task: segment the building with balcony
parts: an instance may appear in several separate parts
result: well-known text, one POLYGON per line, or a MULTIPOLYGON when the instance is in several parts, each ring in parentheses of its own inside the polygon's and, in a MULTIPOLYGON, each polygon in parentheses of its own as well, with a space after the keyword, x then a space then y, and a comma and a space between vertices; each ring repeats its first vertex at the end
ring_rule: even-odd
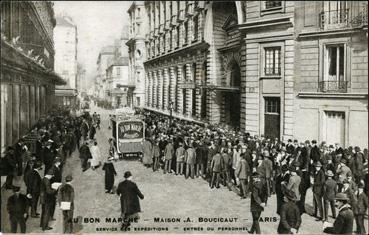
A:
POLYGON ((241 88, 241 58, 242 38, 237 26, 239 21, 240 4, 235 2, 181 1, 145 1, 146 12, 148 16, 149 28, 146 35, 147 58, 144 64, 146 76, 145 108, 160 113, 169 114, 172 108, 174 117, 202 123, 206 122, 219 123, 238 128, 243 126, 241 114, 241 99, 243 90, 241 88))
POLYGON ((148 32, 147 26, 148 24, 148 20, 145 7, 143 1, 134 1, 128 10, 130 20, 129 33, 129 39, 126 43, 129 49, 128 51, 129 55, 129 74, 130 78, 134 81, 135 86, 133 92, 132 102, 134 107, 143 107, 145 103, 145 72, 143 63, 146 59, 145 37, 145 33, 148 32))
POLYGON ((115 58, 109 66, 106 71, 107 75, 108 93, 109 101, 113 108, 119 108, 131 105, 132 101, 132 91, 131 91, 134 87, 134 83, 130 81, 129 72, 128 57, 118 57, 120 58, 115 58))
POLYGON ((367 1, 324 1, 306 2, 295 2, 295 15, 302 16, 295 19, 295 31, 296 39, 294 76, 295 74, 295 94, 296 100, 294 110, 294 135, 303 139, 310 139, 315 138, 321 141, 325 141, 329 144, 339 143, 343 146, 368 146, 368 43, 367 30, 368 22, 367 1))
POLYGON ((61 85, 65 84, 64 80, 54 72, 54 52, 53 30, 56 24, 53 7, 53 3, 48 1, 38 2, 13 2, 7 1, 1 3, 1 95, 1 134, 0 138, 1 142, 1 155, 6 146, 11 146, 22 136, 26 134, 35 124, 39 118, 43 117, 52 106, 55 99, 55 85, 61 85))
POLYGON ((145 89, 145 109, 168 115, 172 109, 174 117, 197 122, 206 122, 225 125, 238 128, 253 135, 258 135, 285 140, 295 138, 299 140, 314 139, 331 143, 339 143, 343 146, 354 145, 367 146, 367 93, 368 84, 367 73, 368 69, 367 52, 367 3, 362 1, 236 1, 219 2, 201 1, 146 1, 145 5, 149 28, 146 34, 145 89))
POLYGON ((77 52, 78 40, 77 27, 73 21, 72 18, 66 15, 56 16, 56 26, 54 30, 55 56, 55 72, 59 74, 67 83, 66 85, 62 86, 56 86, 55 94, 56 96, 56 103, 59 105, 74 107, 77 105, 77 97, 78 93, 77 86, 77 52))

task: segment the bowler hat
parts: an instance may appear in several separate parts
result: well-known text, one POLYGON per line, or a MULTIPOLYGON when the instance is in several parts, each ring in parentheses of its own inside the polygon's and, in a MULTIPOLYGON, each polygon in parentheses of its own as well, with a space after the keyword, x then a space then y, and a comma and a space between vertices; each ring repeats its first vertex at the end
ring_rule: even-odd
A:
POLYGON ((320 161, 319 161, 315 163, 315 166, 318 167, 322 167, 322 165, 320 161))
POLYGON ((332 177, 334 176, 333 172, 330 170, 328 170, 326 174, 327 176, 332 177))
POLYGON ((40 168, 42 165, 43 164, 39 161, 35 161, 34 168, 40 168))
POLYGON ((54 171, 51 169, 47 171, 47 175, 52 175, 53 176, 54 175, 54 171))
POLYGON ((133 175, 132 174, 130 171, 126 171, 124 174, 124 178, 128 178, 133 175))
POLYGON ((318 142, 316 140, 312 140, 312 143, 315 144, 318 142))
POLYGON ((341 163, 346 164, 347 163, 346 159, 342 158, 340 161, 341 163))
POLYGON ((282 164, 281 170, 284 172, 288 170, 288 167, 285 163, 283 166, 282 164))
POLYGON ((296 166, 290 166, 289 169, 291 172, 296 172, 297 170, 296 166))
POLYGON ((69 182, 73 180, 73 177, 71 175, 67 175, 65 179, 67 183, 68 182, 69 182))
POLYGON ((252 178, 258 178, 259 177, 259 173, 257 172, 253 172, 252 174, 252 178))
POLYGON ((343 179, 343 184, 350 184, 350 183, 346 178, 344 181, 343 179))
POLYGON ((347 195, 348 194, 342 193, 338 193, 335 198, 335 200, 340 201, 348 201, 349 199, 347 195))

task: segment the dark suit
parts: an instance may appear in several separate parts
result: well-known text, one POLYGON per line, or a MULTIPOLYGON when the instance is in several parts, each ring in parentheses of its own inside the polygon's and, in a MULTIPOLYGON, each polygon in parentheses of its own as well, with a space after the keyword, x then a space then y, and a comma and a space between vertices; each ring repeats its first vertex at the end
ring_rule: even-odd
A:
POLYGON ((284 203, 281 208, 280 215, 280 222, 277 230, 279 234, 289 234, 291 229, 292 228, 296 228, 294 229, 298 230, 301 224, 301 217, 300 212, 296 204, 292 201, 286 203, 284 203))
POLYGON ((324 229, 325 234, 326 233, 335 234, 352 234, 353 230, 353 222, 354 216, 352 211, 349 206, 341 209, 333 225, 333 227, 328 227, 324 229))
MULTIPOLYGON (((62 172, 59 165, 59 167, 58 167, 55 165, 53 165, 51 169, 53 171, 54 175, 51 179, 51 184, 55 183, 56 182, 61 183, 62 181, 62 172)), ((51 218, 54 218, 55 209, 56 203, 56 199, 54 196, 54 203, 52 203, 51 212, 50 211, 51 218)))
POLYGON ((315 163, 320 160, 320 151, 318 147, 316 146, 315 146, 311 148, 310 157, 310 159, 312 159, 314 163, 315 163))
POLYGON ((364 223, 364 216, 367 212, 368 208, 368 198, 364 192, 363 192, 357 196, 357 210, 355 214, 356 226, 357 230, 357 234, 366 234, 364 223))
POLYGON ((266 202, 267 196, 263 190, 263 185, 261 181, 257 181, 259 182, 253 182, 252 188, 251 201, 250 211, 252 212, 253 223, 251 229, 252 234, 254 231, 258 234, 260 234, 259 218, 260 218, 261 213, 264 209, 260 204, 266 202))
POLYGON ((289 181, 290 176, 288 173, 284 175, 281 174, 276 177, 276 188, 277 206, 277 213, 280 214, 280 210, 283 203, 284 192, 285 190, 285 186, 282 185, 282 181, 283 182, 287 183, 285 184, 286 186, 289 181))
POLYGON ((325 220, 328 220, 328 205, 330 204, 332 215, 335 219, 336 215, 335 206, 335 196, 337 192, 337 184, 335 180, 331 179, 327 179, 325 182, 324 187, 324 206, 325 216, 325 220))
POLYGON ((64 184, 59 188, 58 197, 59 205, 61 205, 61 202, 70 202, 71 204, 70 210, 63 210, 63 233, 73 233, 73 221, 74 201, 74 188, 69 184, 64 184))
POLYGON ((51 217, 51 210, 54 203, 55 205, 55 198, 56 190, 52 189, 51 186, 50 180, 45 177, 44 177, 42 181, 41 188, 40 203, 41 201, 42 207, 41 220, 40 227, 44 230, 48 227, 48 223, 51 217))
POLYGON ((141 212, 139 198, 143 199, 145 197, 144 196, 140 191, 135 183, 129 180, 125 180, 122 182, 120 182, 117 188, 117 193, 120 197, 121 203, 121 210, 123 215, 130 215, 136 213, 141 212))
POLYGON ((114 176, 117 175, 117 174, 114 167, 113 163, 109 162, 108 163, 104 163, 102 170, 106 171, 105 172, 105 190, 110 191, 111 191, 114 185, 114 176))
POLYGON ((320 169, 319 171, 314 174, 314 178, 313 191, 314 199, 316 207, 315 206, 314 214, 317 215, 317 209, 319 209, 320 215, 319 219, 320 218, 324 218, 323 208, 322 201, 324 193, 325 174, 324 173, 323 169, 320 169))
POLYGON ((22 175, 23 167, 23 160, 22 155, 24 151, 23 150, 23 146, 18 143, 15 146, 14 150, 14 154, 17 164, 17 175, 20 176, 22 175))
POLYGON ((36 170, 31 170, 33 171, 29 174, 29 178, 27 188, 28 193, 30 193, 32 197, 31 202, 31 216, 36 216, 37 206, 38 201, 40 196, 41 190, 41 185, 42 179, 38 171, 36 170))
POLYGON ((12 234, 17 232, 17 228, 18 222, 20 225, 21 233, 26 233, 26 221, 24 215, 27 211, 28 205, 28 200, 26 196, 22 194, 18 194, 18 196, 14 195, 10 196, 7 202, 7 210, 9 214, 9 217, 11 226, 11 230, 12 234))
POLYGON ((50 148, 46 147, 44 150, 43 154, 44 158, 45 170, 45 174, 48 173, 49 169, 51 169, 53 162, 55 158, 55 155, 52 148, 50 148))

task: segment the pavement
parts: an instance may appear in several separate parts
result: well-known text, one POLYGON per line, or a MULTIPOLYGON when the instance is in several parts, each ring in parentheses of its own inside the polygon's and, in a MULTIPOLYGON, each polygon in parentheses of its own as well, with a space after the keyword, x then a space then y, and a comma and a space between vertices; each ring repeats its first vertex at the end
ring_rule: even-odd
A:
MULTIPOLYGON (((171 174, 165 174, 161 171, 153 172, 151 168, 147 168, 136 159, 113 162, 117 173, 115 180, 115 187, 123 178, 124 171, 131 170, 134 180, 145 197, 140 203, 142 211, 138 222, 132 223, 130 233, 189 233, 194 234, 205 233, 234 234, 247 233, 246 228, 251 228, 252 218, 250 210, 250 199, 242 199, 225 187, 210 189, 208 183, 201 178, 187 179, 182 176, 171 174)), ((75 151, 65 165, 63 175, 72 174, 74 179, 72 183, 75 190, 74 233, 79 234, 98 233, 102 234, 120 232, 120 200, 116 194, 106 194, 104 188, 104 172, 101 167, 95 170, 90 169, 82 173, 77 151, 75 151)), ((279 217, 276 213, 276 196, 272 195, 269 199, 267 206, 261 216, 260 226, 262 234, 276 234, 279 221, 279 217)), ((111 131, 107 129, 109 111, 100 109, 93 106, 90 111, 100 113, 102 120, 101 130, 97 131, 96 138, 104 160, 108 155, 108 139, 111 135, 111 131)), ((303 213, 302 224, 298 234, 322 234, 322 222, 317 222, 314 217, 303 213)), ((56 221, 51 221, 50 225, 54 229, 47 232, 58 234, 62 232, 62 221, 61 210, 57 207, 55 213, 56 221)), ((43 233, 39 227, 39 219, 30 218, 27 222, 27 233, 43 233)), ((2 215, 4 212, 4 208, 7 198, 11 194, 9 190, 2 193, 2 215)), ((8 218, 2 218, 2 227, 4 232, 9 232, 8 218)), ((311 208, 312 202, 312 193, 310 189, 307 194, 307 208, 311 208)), ((335 222, 331 217, 329 222, 335 222)))

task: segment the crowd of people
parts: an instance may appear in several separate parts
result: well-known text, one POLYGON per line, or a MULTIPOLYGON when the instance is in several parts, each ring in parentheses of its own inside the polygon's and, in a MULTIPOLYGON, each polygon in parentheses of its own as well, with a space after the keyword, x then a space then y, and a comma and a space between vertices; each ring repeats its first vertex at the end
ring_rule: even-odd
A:
POLYGON ((276 211, 281 217, 278 233, 297 233, 301 223, 301 214, 306 213, 305 206, 305 200, 308 189, 312 187, 314 210, 310 213, 319 221, 328 221, 329 207, 331 208, 331 216, 337 220, 333 227, 326 230, 337 233, 353 230, 353 221, 356 220, 356 233, 361 234, 366 234, 363 218, 367 215, 368 201, 366 194, 369 188, 368 175, 368 150, 355 146, 344 148, 338 143, 334 145, 328 145, 324 142, 318 144, 316 140, 301 141, 289 139, 285 142, 281 141, 277 138, 271 139, 235 130, 208 125, 204 126, 181 120, 172 121, 163 115, 150 112, 141 112, 144 116, 146 127, 142 161, 147 168, 152 167, 153 172, 162 168, 164 174, 169 173, 177 175, 183 175, 187 178, 201 177, 209 182, 209 187, 218 188, 223 185, 233 191, 237 192, 242 199, 251 196, 251 210, 253 218, 253 225, 249 233, 260 233, 259 220, 261 212, 267 204, 268 198, 275 193, 277 200, 276 211), (343 208, 351 210, 352 214, 346 213, 351 218, 342 220, 343 208), (344 202, 338 209, 338 215, 335 209, 337 201, 344 202))
MULTIPOLYGON (((91 140, 96 148, 97 142, 93 140, 97 129, 100 129, 100 116, 95 113, 92 116, 87 112, 78 117, 69 110, 59 108, 52 111, 44 118, 41 118, 32 129, 28 135, 36 139, 23 137, 13 146, 7 147, 2 165, 2 169, 6 171, 6 181, 3 186, 7 190, 14 190, 14 195, 10 196, 7 203, 7 207, 11 228, 11 232, 15 233, 19 224, 22 233, 26 233, 26 222, 29 214, 31 218, 39 218, 40 222, 40 226, 43 231, 52 229, 49 225, 49 221, 54 220, 54 216, 56 205, 56 199, 58 198, 59 207, 63 210, 63 231, 66 233, 72 233, 73 224, 72 220, 74 207, 74 190, 71 184, 73 177, 70 175, 63 177, 63 168, 67 160, 76 149, 83 153, 84 147, 91 140), (15 185, 12 183, 18 180, 13 179, 23 179, 26 187, 26 194, 20 193, 21 184, 15 185), (81 141, 83 141, 83 145, 79 146, 81 141), (41 209, 41 215, 37 212, 41 209), (41 203, 41 208, 37 207, 41 203)), ((87 169, 88 158, 92 158, 91 164, 91 168, 97 167, 99 160, 100 154, 98 149, 91 147, 91 153, 89 148, 88 153, 93 154, 88 156, 80 154, 83 170, 87 169)))

